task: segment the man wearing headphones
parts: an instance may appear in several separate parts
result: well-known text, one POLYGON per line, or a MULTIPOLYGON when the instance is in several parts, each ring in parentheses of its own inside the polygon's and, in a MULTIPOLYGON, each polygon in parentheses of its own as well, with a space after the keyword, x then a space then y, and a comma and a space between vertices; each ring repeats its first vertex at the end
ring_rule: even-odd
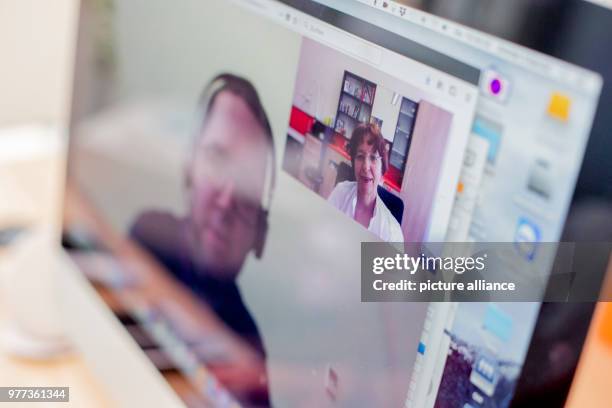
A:
MULTIPOLYGON (((274 174, 275 159, 272 132, 266 115, 255 88, 245 79, 229 74, 222 74, 213 79, 207 87, 201 102, 202 119, 185 171, 188 211, 185 216, 179 217, 163 212, 150 211, 140 215, 131 230, 131 236, 151 253, 178 279, 204 300, 230 329, 248 342, 265 362, 265 351, 256 325, 244 303, 236 283, 236 279, 250 250, 259 258, 262 254, 267 228, 267 210, 274 186, 274 174)), ((257 397, 260 403, 267 401, 267 385, 264 394, 257 397)))

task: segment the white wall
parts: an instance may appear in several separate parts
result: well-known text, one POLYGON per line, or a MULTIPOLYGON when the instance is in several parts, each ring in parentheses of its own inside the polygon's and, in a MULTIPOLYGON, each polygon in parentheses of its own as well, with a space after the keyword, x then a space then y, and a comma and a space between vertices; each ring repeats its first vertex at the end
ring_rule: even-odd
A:
POLYGON ((424 97, 424 93, 418 89, 397 78, 388 75, 365 63, 354 59, 333 49, 305 38, 302 46, 293 100, 293 104, 312 116, 322 120, 328 117, 334 118, 338 104, 344 71, 347 70, 377 84, 377 88, 374 105, 372 112, 373 116, 383 120, 383 135, 389 140, 393 139, 399 111, 400 103, 394 106, 390 103, 394 92, 418 102, 424 97))
POLYGON ((392 104, 393 96, 395 92, 388 88, 382 86, 378 86, 376 92, 374 103, 372 110, 372 116, 377 118, 383 120, 381 131, 385 139, 392 142, 394 138, 395 130, 397 124, 402 98, 400 97, 395 105, 392 104))
POLYGON ((0 126, 10 125, 25 122, 35 122, 53 124, 59 124, 67 118, 72 72, 72 53, 75 39, 74 32, 76 26, 77 0, 0 0, 0 126))

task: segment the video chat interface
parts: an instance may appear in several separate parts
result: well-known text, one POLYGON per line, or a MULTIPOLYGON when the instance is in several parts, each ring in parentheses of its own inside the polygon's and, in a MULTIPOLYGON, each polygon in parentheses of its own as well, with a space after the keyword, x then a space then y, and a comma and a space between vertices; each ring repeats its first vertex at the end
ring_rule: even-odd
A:
MULTIPOLYGON (((385 31, 378 29, 377 42, 368 40, 350 24, 339 27, 277 2, 236 0, 216 7, 200 27, 181 27, 188 33, 175 35, 216 37, 227 30, 213 19, 226 15, 244 22, 245 35, 268 46, 259 58, 237 61, 232 58, 190 61, 201 68, 196 79, 176 73, 186 106, 196 100, 206 75, 229 71, 247 77, 259 94, 271 122, 280 173, 270 211, 270 229, 262 259, 247 258, 237 284, 266 345, 270 396, 281 405, 299 406, 311 392, 314 406, 333 400, 374 405, 453 406, 466 395, 482 405, 507 406, 520 373, 539 308, 539 304, 447 303, 385 305, 371 308, 352 296, 359 268, 359 241, 392 240, 390 230, 399 231, 404 241, 517 242, 517 256, 526 262, 538 261, 537 243, 558 240, 580 165, 601 84, 595 75, 490 37, 497 45, 495 53, 470 35, 455 36, 459 28, 446 21, 446 29, 430 15, 383 6, 383 2, 333 2, 345 22, 357 18, 384 23, 385 31), (379 152, 365 161, 378 164, 380 154, 389 154, 386 172, 367 169, 365 179, 350 148, 353 135, 364 125, 370 126, 365 140, 381 140, 379 152), (361 189, 378 176, 377 205, 367 228, 355 219, 355 208, 361 189), (314 373, 311 380, 284 383, 288 361, 314 373), (391 332, 404 345, 398 349, 386 343, 391 332), (273 75, 260 67, 260 59, 275 67, 273 75), (329 199, 342 192, 345 206, 329 199), (411 322, 396 331, 395 320, 411 322), (268 288, 277 287, 277 297, 270 299, 268 288), (388 360, 397 361, 397 367, 386 366, 388 360), (457 395, 457 382, 466 393, 457 395), (518 169, 515 162, 531 163, 518 169), (547 64, 529 64, 531 58, 547 64), (283 303, 284 315, 275 312, 283 303), (335 322, 331 332, 326 322, 335 322)), ((165 197, 150 192, 142 172, 135 174, 133 187, 144 189, 140 203, 112 193, 91 192, 95 203, 124 234, 142 208, 161 207, 177 211, 185 205, 167 198, 181 195, 180 164, 171 153, 189 148, 188 138, 162 137, 155 140, 174 173, 157 179, 165 197)), ((122 61, 121 100, 137 100, 153 88, 161 99, 168 97, 159 79, 173 70, 160 61, 151 78, 141 77, 133 61, 122 61)), ((116 109, 131 126, 152 112, 149 106, 125 109, 116 109)), ((89 154, 112 151, 114 147, 99 145, 94 130, 82 144, 89 154)), ((207 398, 235 402, 236 394, 207 389, 207 398)), ((224 45, 252 54, 254 50, 235 38, 224 45)), ((117 119, 112 114, 88 127, 100 129, 117 119)), ((166 115, 162 126, 152 126, 165 129, 175 126, 177 116, 166 115)), ((96 170, 92 164, 83 172, 82 184, 89 183, 96 170)), ((144 50, 152 32, 143 23, 141 38, 144 50)), ((201 377, 188 377, 200 387, 201 377)))

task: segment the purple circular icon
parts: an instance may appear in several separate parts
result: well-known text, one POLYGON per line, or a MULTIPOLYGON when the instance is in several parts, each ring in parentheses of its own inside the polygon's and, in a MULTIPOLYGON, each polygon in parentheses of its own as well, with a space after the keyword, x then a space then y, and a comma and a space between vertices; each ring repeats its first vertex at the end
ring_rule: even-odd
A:
POLYGON ((490 90, 494 95, 498 95, 501 91, 502 90, 502 86, 501 82, 497 77, 490 82, 490 90))

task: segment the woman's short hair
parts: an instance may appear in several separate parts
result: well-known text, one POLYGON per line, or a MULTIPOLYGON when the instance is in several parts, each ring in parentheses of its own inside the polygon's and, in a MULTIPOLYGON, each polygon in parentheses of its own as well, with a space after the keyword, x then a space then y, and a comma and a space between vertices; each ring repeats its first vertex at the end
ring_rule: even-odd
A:
POLYGON ((348 145, 348 150, 353 167, 359 146, 365 141, 368 146, 373 146, 375 152, 377 152, 381 156, 382 166, 382 174, 385 174, 388 168, 388 150, 387 143, 382 135, 382 134, 378 125, 371 123, 362 123, 353 130, 351 138, 348 145))

